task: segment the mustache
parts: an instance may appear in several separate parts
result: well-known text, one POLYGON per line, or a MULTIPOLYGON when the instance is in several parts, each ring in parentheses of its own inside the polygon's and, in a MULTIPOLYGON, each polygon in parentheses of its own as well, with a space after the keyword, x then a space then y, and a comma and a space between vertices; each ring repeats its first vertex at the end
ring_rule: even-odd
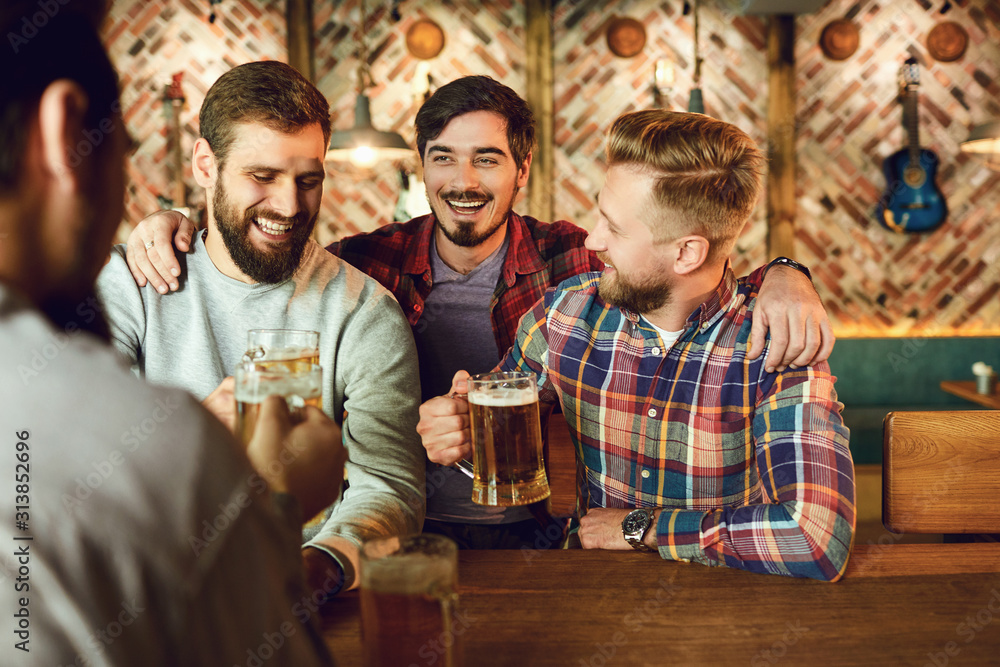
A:
POLYGON ((446 200, 459 201, 490 201, 494 198, 489 195, 472 191, 450 191, 442 194, 441 198, 446 200))
POLYGON ((600 251, 595 253, 596 257, 602 262, 609 265, 613 265, 610 259, 609 255, 602 251, 600 251))
POLYGON ((264 207, 255 207, 247 210, 245 217, 249 222, 256 218, 265 218, 276 222, 293 225, 308 222, 308 212, 303 210, 293 217, 284 216, 271 209, 264 207))

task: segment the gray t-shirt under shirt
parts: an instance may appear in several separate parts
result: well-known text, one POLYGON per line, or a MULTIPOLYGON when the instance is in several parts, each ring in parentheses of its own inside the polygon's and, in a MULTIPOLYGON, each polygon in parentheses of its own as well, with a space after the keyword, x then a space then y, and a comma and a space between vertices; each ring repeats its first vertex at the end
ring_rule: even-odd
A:
MULTIPOLYGON (((432 238, 430 249, 433 288, 425 302, 423 315, 413 331, 419 355, 423 400, 449 393, 454 372, 465 370, 472 374, 488 372, 496 366, 500 357, 492 327, 489 306, 500 277, 509 242, 509 237, 497 250, 471 272, 464 275, 454 271, 441 260, 432 238)), ((506 508, 482 506, 471 502, 472 479, 454 469, 427 461, 427 518, 445 521, 488 524, 509 523, 532 518, 525 507, 506 508)))

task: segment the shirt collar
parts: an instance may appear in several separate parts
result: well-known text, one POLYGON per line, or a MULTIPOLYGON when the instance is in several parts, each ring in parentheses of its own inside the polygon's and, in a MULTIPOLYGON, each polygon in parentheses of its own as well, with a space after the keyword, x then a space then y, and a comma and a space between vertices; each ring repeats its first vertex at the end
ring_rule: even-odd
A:
POLYGON ((408 244, 402 263, 402 273, 414 275, 431 275, 430 252, 430 245, 435 226, 435 218, 433 214, 428 214, 418 226, 416 233, 408 244))
POLYGON ((546 265, 539 251, 532 234, 523 217, 515 213, 511 212, 508 224, 509 247, 503 266, 502 273, 507 286, 511 287, 515 282, 517 274, 531 274, 543 270, 546 265))

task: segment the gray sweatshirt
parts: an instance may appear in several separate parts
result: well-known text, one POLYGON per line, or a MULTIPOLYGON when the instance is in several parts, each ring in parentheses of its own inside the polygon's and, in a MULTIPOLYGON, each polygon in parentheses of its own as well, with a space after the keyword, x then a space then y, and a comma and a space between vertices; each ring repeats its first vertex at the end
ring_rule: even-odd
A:
POLYGON ((124 259, 125 247, 117 245, 97 281, 97 293, 105 308, 115 346, 152 382, 186 389, 202 401, 229 375, 245 351, 247 330, 257 328, 312 329, 320 332, 320 361, 324 375, 323 409, 341 425, 349 457, 346 470, 349 487, 311 545, 323 548, 341 562, 350 578, 359 544, 370 537, 420 532, 424 513, 424 452, 415 429, 420 392, 417 358, 411 330, 393 296, 373 279, 309 241, 299 267, 290 279, 278 284, 247 284, 227 277, 217 269, 206 251, 203 234, 197 234, 190 253, 178 257, 182 270, 179 291, 162 295, 150 286, 137 287, 124 259))

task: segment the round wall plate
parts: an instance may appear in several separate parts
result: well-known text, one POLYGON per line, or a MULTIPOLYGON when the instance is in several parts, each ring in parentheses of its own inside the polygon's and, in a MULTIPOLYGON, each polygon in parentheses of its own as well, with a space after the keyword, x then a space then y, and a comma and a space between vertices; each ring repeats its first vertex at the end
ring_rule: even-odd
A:
POLYGON ((822 30, 819 41, 821 49, 827 58, 833 60, 845 60, 855 53, 860 42, 859 28, 855 22, 845 19, 837 19, 827 24, 822 30))
POLYGON ((620 57, 627 58, 633 57, 640 53, 644 47, 646 40, 646 32, 643 24, 632 18, 620 17, 614 19, 608 27, 606 36, 608 46, 612 53, 620 57))
POLYGON ((444 35, 440 26, 430 19, 422 18, 413 23, 407 31, 405 39, 407 49, 415 58, 426 60, 434 58, 442 51, 444 44, 444 35))
POLYGON ((950 21, 937 24, 927 35, 927 47, 932 57, 941 62, 952 62, 962 57, 968 45, 968 35, 965 29, 958 23, 950 21))

